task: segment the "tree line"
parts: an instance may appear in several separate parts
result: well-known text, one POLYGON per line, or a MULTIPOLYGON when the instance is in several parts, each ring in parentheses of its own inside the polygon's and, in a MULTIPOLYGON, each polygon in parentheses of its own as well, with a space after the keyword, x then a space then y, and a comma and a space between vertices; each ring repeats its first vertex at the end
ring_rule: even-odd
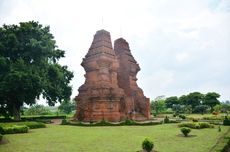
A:
POLYGON ((177 114, 180 113, 199 113, 203 114, 206 112, 228 112, 230 109, 230 105, 228 100, 226 103, 221 103, 218 99, 221 95, 215 92, 208 92, 207 94, 203 94, 199 92, 192 92, 187 95, 183 95, 179 97, 175 96, 168 97, 162 96, 157 97, 155 100, 151 101, 151 107, 152 113, 158 114, 159 113, 166 112, 164 113, 170 112, 170 110, 177 114))

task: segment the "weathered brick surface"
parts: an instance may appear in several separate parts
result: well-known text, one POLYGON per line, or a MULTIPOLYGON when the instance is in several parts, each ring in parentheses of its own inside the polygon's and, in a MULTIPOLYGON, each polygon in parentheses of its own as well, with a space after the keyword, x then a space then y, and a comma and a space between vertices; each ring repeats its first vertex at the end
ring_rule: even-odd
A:
POLYGON ((99 121, 103 119, 110 121, 120 121, 128 118, 133 119, 140 114, 147 119, 149 118, 149 103, 148 99, 144 97, 143 92, 136 84, 136 74, 140 69, 138 65, 132 56, 129 49, 128 44, 125 40, 121 42, 116 40, 115 45, 116 54, 114 50, 113 51, 110 35, 110 33, 104 30, 100 30, 94 35, 94 39, 88 52, 83 60, 81 65, 83 66, 86 72, 85 77, 85 82, 79 89, 79 94, 75 99, 77 104, 77 108, 76 119, 83 121, 99 121), (129 50, 128 57, 123 54, 129 50), (123 66, 123 63, 128 65, 123 66))

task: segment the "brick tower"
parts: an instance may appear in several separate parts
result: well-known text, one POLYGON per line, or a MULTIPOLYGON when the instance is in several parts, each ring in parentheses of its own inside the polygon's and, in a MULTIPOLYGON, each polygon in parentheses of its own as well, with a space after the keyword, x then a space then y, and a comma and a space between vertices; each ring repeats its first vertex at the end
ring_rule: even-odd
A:
POLYGON ((122 38, 118 38, 120 39, 115 40, 114 47, 115 52, 120 65, 118 69, 118 86, 124 90, 126 96, 125 98, 126 108, 126 112, 132 114, 132 119, 139 120, 149 119, 150 117, 150 99, 145 97, 141 88, 139 88, 137 84, 137 80, 136 76, 140 69, 139 65, 134 58, 131 53, 128 42, 124 39, 122 38))
POLYGON ((111 43, 110 33, 104 30, 101 30, 96 32, 92 43, 81 65, 83 66, 86 72, 85 77, 86 78, 85 82, 79 89, 79 94, 76 98, 77 104, 77 119, 83 121, 97 121, 101 120, 114 121, 121 121, 121 102, 124 102, 124 90, 118 87, 117 76, 117 70, 119 66, 116 56, 111 43))
POLYGON ((136 76, 140 68, 131 53, 129 48, 129 44, 125 40, 121 38, 116 40, 113 49, 110 36, 110 33, 104 30, 96 31, 92 44, 81 64, 84 68, 86 72, 85 77, 85 82, 79 89, 79 95, 75 98, 77 106, 76 118, 81 121, 86 121, 91 122, 103 120, 112 121, 119 121, 127 119, 140 120, 146 120, 150 118, 150 107, 149 98, 145 97, 141 88, 139 88, 136 82, 137 80, 136 76))

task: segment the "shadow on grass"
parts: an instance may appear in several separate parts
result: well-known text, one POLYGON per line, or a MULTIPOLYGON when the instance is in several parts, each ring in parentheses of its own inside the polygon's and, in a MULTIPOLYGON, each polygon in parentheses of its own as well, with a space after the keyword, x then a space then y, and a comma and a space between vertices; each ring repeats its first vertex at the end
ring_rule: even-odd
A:
POLYGON ((179 137, 189 138, 193 137, 197 137, 197 135, 187 135, 187 137, 186 137, 182 134, 178 134, 177 136, 179 137))
POLYGON ((9 141, 3 136, 2 140, 0 141, 0 145, 3 145, 9 143, 9 141))

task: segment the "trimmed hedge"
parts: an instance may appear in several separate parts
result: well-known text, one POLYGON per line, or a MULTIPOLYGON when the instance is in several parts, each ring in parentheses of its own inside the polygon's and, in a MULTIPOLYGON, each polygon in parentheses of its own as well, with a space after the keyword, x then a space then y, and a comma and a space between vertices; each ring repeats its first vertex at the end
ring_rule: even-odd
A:
POLYGON ((206 122, 186 122, 178 124, 179 127, 186 127, 194 129, 198 129, 209 128, 214 128, 214 125, 211 124, 206 122))
POLYGON ((27 133, 29 131, 29 127, 25 125, 12 125, 14 126, 7 127, 3 127, 3 134, 10 134, 23 133, 27 133))
POLYGON ((41 128, 45 128, 47 126, 43 123, 39 122, 17 122, 13 123, 1 123, 0 126, 4 127, 3 128, 7 127, 11 127, 15 125, 21 126, 25 125, 31 129, 41 128))
POLYGON ((79 126, 87 126, 91 127, 96 126, 148 126, 162 124, 162 120, 161 122, 146 122, 142 123, 131 120, 126 120, 122 122, 118 123, 113 123, 103 120, 99 122, 93 123, 89 123, 75 122, 71 122, 63 120, 65 121, 61 123, 64 125, 68 125, 79 126))
POLYGON ((230 119, 226 116, 224 120, 223 121, 223 125, 226 126, 230 126, 230 119))
POLYGON ((66 116, 64 115, 59 116, 55 116, 49 115, 51 116, 28 116, 28 117, 26 116, 22 117, 20 121, 16 121, 11 118, 0 118, 0 122, 14 122, 29 121, 45 120, 49 119, 47 120, 52 119, 66 119, 66 116))

